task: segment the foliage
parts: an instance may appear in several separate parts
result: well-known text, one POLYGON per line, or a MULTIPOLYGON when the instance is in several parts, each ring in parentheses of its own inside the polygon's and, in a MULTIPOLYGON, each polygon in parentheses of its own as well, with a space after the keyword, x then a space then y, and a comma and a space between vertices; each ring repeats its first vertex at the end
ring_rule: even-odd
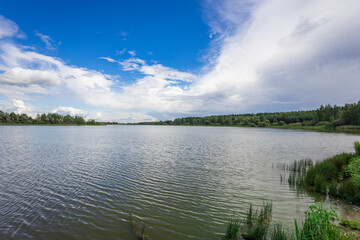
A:
POLYGON ((217 115, 201 117, 187 117, 164 121, 154 122, 148 122, 138 123, 136 124, 157 125, 199 125, 222 126, 235 126, 258 127, 276 126, 280 127, 301 128, 312 127, 315 129, 334 128, 343 125, 354 125, 356 128, 360 123, 360 101, 357 103, 347 104, 344 106, 335 106, 326 105, 314 110, 303 111, 283 112, 246 114, 217 115))
POLYGON ((304 224, 302 229, 299 233, 299 229, 297 232, 297 239, 300 240, 310 239, 317 240, 341 239, 340 231, 335 228, 332 222, 338 219, 338 217, 334 210, 331 207, 329 210, 319 203, 315 205, 311 205, 306 215, 304 224))
POLYGON ((346 200, 355 203, 360 203, 360 158, 355 158, 355 154, 347 153, 343 153, 334 156, 316 164, 308 169, 305 174, 304 179, 302 186, 313 186, 315 191, 321 193, 326 194, 328 189, 329 194, 346 200))
POLYGON ((350 162, 347 168, 346 169, 347 173, 349 173, 354 184, 357 188, 360 188, 360 157, 358 158, 353 158, 350 162))
POLYGON ((347 201, 354 203, 360 203, 360 195, 359 190, 351 179, 347 179, 341 183, 339 187, 338 194, 339 196, 347 201))
POLYGON ((68 125, 98 125, 102 124, 93 120, 89 120, 86 122, 84 118, 81 116, 73 116, 75 117, 68 115, 64 116, 56 113, 40 114, 39 113, 35 119, 31 117, 26 114, 17 114, 13 112, 9 113, 5 113, 0 110, 0 124, 22 124, 26 125, 31 124, 45 124, 68 125))

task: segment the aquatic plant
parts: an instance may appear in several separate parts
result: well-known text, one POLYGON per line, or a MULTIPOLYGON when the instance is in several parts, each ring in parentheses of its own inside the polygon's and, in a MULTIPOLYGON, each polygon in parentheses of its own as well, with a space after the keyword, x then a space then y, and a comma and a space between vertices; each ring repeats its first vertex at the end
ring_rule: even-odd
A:
POLYGON ((145 229, 146 227, 144 222, 141 232, 137 231, 136 225, 132 215, 130 212, 130 219, 131 227, 135 235, 137 240, 148 240, 148 238, 145 234, 145 229))
POLYGON ((283 226, 280 224, 276 224, 273 228, 273 229, 270 234, 269 239, 272 240, 286 240, 293 239, 293 236, 285 230, 283 226))
POLYGON ((225 233, 225 237, 224 235, 223 240, 237 240, 240 235, 240 219, 239 219, 232 217, 227 225, 226 231, 225 233))
POLYGON ((252 209, 252 205, 251 204, 248 212, 247 212, 245 224, 241 226, 242 236, 245 239, 263 240, 267 237, 272 216, 272 203, 264 203, 262 207, 258 210, 254 212, 252 209))

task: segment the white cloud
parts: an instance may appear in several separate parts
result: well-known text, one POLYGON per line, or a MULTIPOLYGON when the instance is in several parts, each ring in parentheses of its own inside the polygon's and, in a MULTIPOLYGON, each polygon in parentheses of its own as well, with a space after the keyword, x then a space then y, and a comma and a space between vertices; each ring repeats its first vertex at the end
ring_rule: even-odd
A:
POLYGON ((82 116, 84 117, 88 115, 88 112, 83 110, 72 107, 59 106, 58 108, 54 109, 50 112, 55 113, 62 115, 80 116, 82 116))
POLYGON ((212 60, 212 70, 203 75, 191 88, 192 94, 201 96, 205 100, 202 109, 221 111, 236 111, 249 109, 253 111, 257 109, 268 110, 281 109, 282 104, 292 104, 291 108, 295 109, 302 105, 313 107, 326 103, 334 103, 341 104, 345 102, 357 101, 359 97, 352 89, 360 89, 360 81, 355 80, 360 72, 360 29, 359 20, 360 2, 355 0, 349 0, 341 2, 335 0, 303 1, 286 1, 271 0, 267 1, 226 1, 221 3, 221 8, 217 9, 216 16, 208 22, 218 32, 223 33, 221 40, 218 44, 219 52, 216 58, 212 60), (343 85, 346 80, 346 86, 353 85, 349 90, 343 85), (245 14, 249 16, 248 20, 244 21, 245 14), (342 77, 338 76, 341 71, 342 77))
POLYGON ((99 59, 103 59, 113 63, 116 62, 117 62, 117 61, 109 57, 99 57, 99 59))
POLYGON ((0 39, 8 37, 16 37, 23 38, 26 36, 22 33, 19 33, 19 29, 18 25, 14 22, 8 19, 1 15, 0 16, 0 39))
POLYGON ((121 49, 123 50, 116 50, 116 54, 119 55, 121 55, 125 53, 127 49, 125 48, 121 49))
POLYGON ((38 84, 42 84, 50 86, 56 85, 60 85, 62 81, 62 79, 58 72, 53 71, 39 70, 26 69, 19 67, 15 67, 7 70, 2 74, 0 74, 0 83, 3 83, 13 85, 21 85, 38 84))
POLYGON ((41 39, 41 41, 45 43, 47 49, 51 50, 55 50, 57 46, 61 44, 61 42, 58 42, 58 43, 53 40, 50 36, 43 34, 35 30, 34 33, 37 36, 41 39))
POLYGON ((135 57, 136 54, 134 50, 130 50, 129 52, 128 50, 128 54, 132 57, 135 57))

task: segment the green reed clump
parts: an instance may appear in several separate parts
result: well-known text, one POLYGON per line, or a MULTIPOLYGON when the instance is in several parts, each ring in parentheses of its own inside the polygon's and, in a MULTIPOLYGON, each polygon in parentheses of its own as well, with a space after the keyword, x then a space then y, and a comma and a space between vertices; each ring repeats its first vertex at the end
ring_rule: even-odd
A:
POLYGON ((295 188, 299 189, 304 186, 305 182, 305 178, 304 178, 307 171, 313 164, 312 160, 308 159, 303 159, 305 160, 296 161, 296 160, 292 163, 284 167, 284 175, 280 174, 281 183, 287 174, 288 176, 287 181, 289 185, 293 188, 295 188))
POLYGON ((331 195, 342 198, 348 201, 360 203, 360 158, 356 158, 355 154, 347 153, 341 153, 316 164, 312 168, 308 169, 304 177, 304 185, 314 187, 314 191, 325 194, 329 193, 331 195))
POLYGON ((264 203, 262 207, 258 210, 254 212, 252 209, 252 205, 251 204, 248 213, 247 211, 247 216, 245 222, 246 223, 241 226, 242 228, 242 236, 244 239, 253 240, 263 240, 267 237, 272 216, 272 203, 264 203))
POLYGON ((230 221, 227 226, 225 234, 225 236, 221 239, 226 240, 237 240, 241 234, 240 233, 240 219, 232 218, 231 217, 230 221))

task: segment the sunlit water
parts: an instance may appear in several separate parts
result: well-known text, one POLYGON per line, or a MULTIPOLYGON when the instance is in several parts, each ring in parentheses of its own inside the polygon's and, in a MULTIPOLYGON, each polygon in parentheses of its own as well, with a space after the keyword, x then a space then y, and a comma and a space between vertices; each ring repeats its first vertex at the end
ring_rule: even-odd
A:
POLYGON ((272 201, 274 206, 273 219, 291 225, 294 218, 301 219, 306 208, 314 201, 310 196, 297 194, 286 185, 280 183, 281 170, 275 167, 279 164, 307 158, 318 160, 342 152, 353 152, 353 142, 360 139, 358 135, 290 130, 210 127, 136 126, 95 126, 87 127, 65 126, 0 126, 0 238, 32 239, 134 239, 134 234, 131 228, 130 212, 140 232, 144 223, 146 232, 150 239, 158 240, 209 239, 220 239, 229 218, 234 215, 243 216, 251 203, 258 207, 265 201, 272 201))

